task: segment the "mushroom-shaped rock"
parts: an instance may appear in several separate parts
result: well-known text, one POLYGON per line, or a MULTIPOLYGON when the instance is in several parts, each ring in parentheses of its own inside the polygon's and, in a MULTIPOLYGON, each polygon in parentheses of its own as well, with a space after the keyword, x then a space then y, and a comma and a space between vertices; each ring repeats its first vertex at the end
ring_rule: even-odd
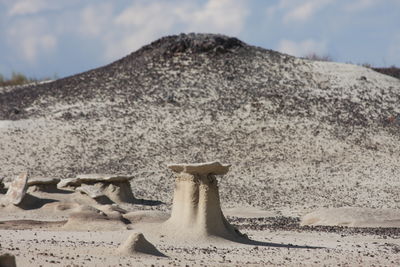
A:
POLYGON ((164 223, 163 227, 170 233, 177 237, 181 236, 185 238, 197 238, 200 236, 216 236, 232 240, 241 239, 245 237, 225 219, 221 209, 217 181, 214 175, 219 174, 219 175, 226 174, 230 165, 224 165, 217 162, 209 162, 211 163, 189 164, 175 164, 167 165, 176 173, 174 197, 171 217, 164 223))
POLYGON ((142 233, 134 232, 129 236, 127 240, 118 247, 117 252, 118 254, 123 255, 131 255, 144 254, 162 257, 163 257, 167 256, 162 253, 152 244, 144 237, 142 233))
POLYGON ((57 186, 60 189, 72 189, 88 195, 90 197, 103 204, 107 203, 106 198, 108 202, 123 203, 133 203, 135 200, 129 182, 134 176, 118 175, 96 174, 83 174, 76 177, 77 178, 72 178, 64 179, 59 182, 57 186))
POLYGON ((0 266, 3 267, 16 267, 16 263, 15 256, 8 253, 3 253, 5 254, 0 254, 0 266))
POLYGON ((23 172, 15 179, 10 183, 8 190, 6 194, 7 200, 11 203, 15 205, 17 205, 21 203, 26 193, 27 188, 28 174, 27 172, 23 172))

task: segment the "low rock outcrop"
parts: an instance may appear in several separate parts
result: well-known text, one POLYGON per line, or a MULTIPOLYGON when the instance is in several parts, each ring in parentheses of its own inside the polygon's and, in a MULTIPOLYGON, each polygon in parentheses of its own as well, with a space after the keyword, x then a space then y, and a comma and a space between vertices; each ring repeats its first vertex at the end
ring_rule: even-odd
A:
POLYGON ((11 203, 15 205, 17 205, 21 203, 26 193, 28 184, 27 185, 28 177, 28 173, 26 172, 22 172, 16 179, 11 182, 7 191, 6 196, 7 200, 11 203))
POLYGON ((70 178, 61 180, 56 186, 60 189, 71 189, 85 194, 94 199, 98 202, 102 204, 119 203, 134 203, 135 199, 132 192, 129 181, 134 177, 130 176, 118 175, 94 174, 86 174, 84 175, 79 175, 75 178, 70 178))

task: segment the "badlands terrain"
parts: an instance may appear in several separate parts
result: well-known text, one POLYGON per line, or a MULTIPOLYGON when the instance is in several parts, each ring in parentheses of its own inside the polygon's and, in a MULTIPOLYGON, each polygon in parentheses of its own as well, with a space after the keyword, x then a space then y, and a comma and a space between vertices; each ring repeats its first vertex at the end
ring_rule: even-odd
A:
POLYGON ((0 88, 0 177, 4 188, 0 190, 0 254, 9 253, 16 256, 17 266, 70 266, 215 265, 235 266, 252 265, 351 265, 400 266, 400 80, 360 66, 330 62, 311 61, 252 46, 237 39, 221 35, 201 34, 183 34, 162 38, 109 65, 69 77, 41 84, 0 88), (166 166, 171 163, 192 163, 217 161, 231 165, 225 175, 216 175, 224 224, 241 238, 208 233, 202 236, 188 234, 182 239, 162 232, 172 209, 174 192, 177 188, 174 171, 166 166), (28 172, 28 181, 40 178, 59 180, 66 186, 49 190, 31 184, 23 201, 16 205, 8 202, 6 193, 12 182, 21 172, 28 172), (109 182, 96 181, 100 189, 65 182, 80 176, 95 173, 128 178, 132 194, 121 199, 111 194, 112 188, 125 188, 109 182), (124 241, 143 244, 144 252, 127 253, 124 241), (97 196, 104 193, 111 199, 107 202, 99 202, 97 196))

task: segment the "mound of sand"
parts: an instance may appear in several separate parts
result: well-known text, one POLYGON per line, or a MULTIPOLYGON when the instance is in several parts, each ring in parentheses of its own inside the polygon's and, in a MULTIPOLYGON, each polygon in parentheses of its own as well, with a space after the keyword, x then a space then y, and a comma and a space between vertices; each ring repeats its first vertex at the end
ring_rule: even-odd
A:
POLYGON ((121 216, 108 216, 103 212, 91 206, 79 206, 78 210, 70 213, 68 220, 62 228, 65 230, 91 231, 95 231, 110 230, 110 231, 117 230, 126 230, 130 228, 125 222, 121 216))
POLYGON ((321 209, 306 215, 301 219, 301 225, 314 225, 337 226, 364 227, 400 227, 400 210, 392 209, 381 209, 359 208, 346 207, 342 208, 337 208, 321 209))
POLYGON ((130 235, 127 240, 118 247, 117 252, 118 254, 123 255, 135 255, 140 254, 157 256, 161 257, 165 257, 167 256, 162 253, 152 244, 144 237, 142 233, 139 233, 135 232, 131 234, 130 235))
POLYGON ((171 217, 163 224, 166 234, 171 235, 178 238, 191 239, 205 238, 211 236, 220 237, 231 240, 243 239, 244 237, 240 232, 230 225, 224 216, 221 209, 217 181, 213 174, 224 174, 228 172, 230 165, 223 165, 218 162, 207 162, 209 163, 189 164, 173 164, 168 166, 176 173, 175 188, 171 217))

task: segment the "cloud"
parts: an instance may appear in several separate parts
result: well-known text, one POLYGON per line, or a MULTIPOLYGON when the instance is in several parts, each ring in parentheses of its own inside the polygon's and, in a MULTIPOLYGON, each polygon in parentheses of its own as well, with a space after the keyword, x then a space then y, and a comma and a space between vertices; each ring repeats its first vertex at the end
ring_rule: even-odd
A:
POLYGON ((201 31, 216 32, 228 34, 237 34, 242 31, 246 18, 250 13, 245 1, 237 0, 209 0, 205 6, 197 11, 189 12, 187 17, 185 17, 184 23, 189 23, 188 29, 195 31, 201 31))
POLYGON ((113 31, 105 40, 106 52, 105 54, 108 59, 112 59, 121 56, 125 55, 161 36, 172 31, 173 27, 176 23, 176 18, 174 17, 173 10, 169 9, 165 2, 157 2, 149 3, 139 2, 125 9, 113 19, 113 22, 111 30, 113 31))
POLYGON ((334 2, 334 0, 281 0, 275 5, 269 6, 266 10, 266 14, 269 16, 273 16, 278 13, 282 13, 282 20, 284 23, 299 22, 305 22, 309 20, 319 11, 324 8, 328 5, 334 2))
POLYGON ((31 63, 35 62, 40 51, 41 52, 49 52, 56 48, 57 43, 57 39, 54 35, 47 32, 47 22, 43 19, 35 19, 33 20, 21 20, 12 27, 8 29, 7 34, 7 38, 12 47, 17 50, 17 54, 23 59, 31 63))
POLYGON ((88 42, 94 42, 105 52, 101 54, 104 60, 112 60, 125 55, 162 36, 183 32, 216 32, 231 35, 237 35, 243 30, 246 19, 249 14, 248 3, 244 0, 225 0, 187 1, 180 0, 162 1, 149 0, 145 1, 130 1, 124 4, 103 0, 89 1, 83 4, 77 0, 62 1, 46 0, 0 0, 6 15, 5 33, 9 47, 17 52, 18 56, 25 61, 32 63, 39 57, 57 50, 58 40, 67 34, 73 38, 78 36, 88 42))
POLYGON ((287 13, 284 17, 284 22, 289 22, 293 21, 294 22, 298 21, 303 22, 308 20, 309 19, 316 13, 321 9, 331 2, 331 0, 309 0, 298 6, 287 13))
POLYGON ((134 2, 120 12, 113 13, 111 4, 105 5, 91 5, 86 7, 81 13, 81 34, 88 38, 99 38, 105 48, 105 58, 108 60, 117 58, 135 50, 159 37, 181 31, 212 32, 217 32, 231 35, 240 33, 243 29, 246 18, 249 13, 245 0, 209 0, 205 3, 199 6, 196 2, 176 1, 142 1, 134 2))
POLYGON ((7 8, 7 14, 11 17, 15 16, 32 15, 40 13, 44 11, 54 10, 58 10, 71 5, 75 4, 78 0, 61 1, 47 0, 15 0, 11 1, 3 1, 7 8))
POLYGON ((321 55, 322 54, 326 53, 326 42, 324 41, 319 42, 312 39, 308 39, 298 42, 293 41, 284 39, 280 41, 278 49, 281 52, 285 53, 299 57, 307 55, 313 53, 321 55))
POLYGON ((352 12, 356 12, 365 9, 370 8, 381 2, 377 0, 354 0, 356 1, 351 1, 344 6, 345 11, 352 12))
POLYGON ((9 16, 22 15, 33 14, 41 11, 47 8, 47 1, 45 0, 15 0, 9 8, 8 13, 9 16))
POLYGON ((103 29, 107 28, 107 24, 111 23, 113 11, 113 5, 110 3, 103 3, 93 6, 88 6, 84 8, 81 12, 80 17, 80 26, 78 30, 82 33, 91 36, 100 36, 103 30, 103 29))

